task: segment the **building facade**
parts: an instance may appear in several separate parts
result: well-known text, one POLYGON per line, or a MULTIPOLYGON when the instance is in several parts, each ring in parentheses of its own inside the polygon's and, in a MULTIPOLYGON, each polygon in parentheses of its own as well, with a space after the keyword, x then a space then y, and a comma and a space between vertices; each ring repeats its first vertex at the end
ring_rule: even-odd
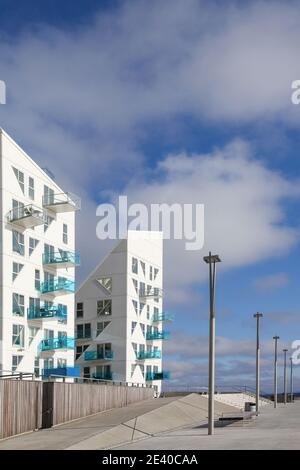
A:
POLYGON ((89 276, 76 293, 76 364, 80 366, 82 376, 108 380, 113 380, 139 384, 147 384, 155 386, 159 393, 162 381, 168 374, 162 370, 162 342, 168 335, 163 324, 172 318, 163 311, 162 289, 163 285, 163 241, 161 232, 128 231, 127 238, 120 241, 117 245, 89 276))
POLYGON ((39 167, 2 129, 0 135, 0 166, 1 188, 0 195, 1 213, 0 244, 1 248, 0 269, 0 367, 2 374, 13 372, 35 373, 39 377, 54 372, 64 375, 74 366, 74 352, 75 348, 74 329, 75 267, 79 262, 79 258, 75 251, 75 213, 80 207, 80 199, 62 190, 48 173, 39 167))

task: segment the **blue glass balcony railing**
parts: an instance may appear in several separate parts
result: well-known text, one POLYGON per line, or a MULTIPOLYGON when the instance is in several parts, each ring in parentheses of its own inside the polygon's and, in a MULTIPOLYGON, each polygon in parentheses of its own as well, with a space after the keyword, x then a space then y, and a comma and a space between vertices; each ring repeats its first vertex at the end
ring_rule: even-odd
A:
POLYGON ((43 306, 39 306, 29 307, 27 310, 27 316, 29 320, 55 319, 65 321, 67 320, 67 307, 62 305, 45 305, 43 306))
POLYGON ((168 339, 170 335, 170 333, 165 331, 159 331, 157 332, 148 332, 146 335, 146 340, 161 340, 168 339))
POLYGON ((50 368, 46 368, 42 370, 42 374, 43 378, 46 378, 51 376, 72 377, 80 377, 80 367, 70 367, 66 366, 64 367, 50 368))
POLYGON ((104 372, 106 373, 100 373, 94 374, 93 373, 92 378, 99 380, 113 380, 113 376, 112 372, 104 372))
POLYGON ((160 312, 162 313, 157 313, 153 315, 153 319, 151 320, 155 323, 156 322, 172 322, 174 319, 174 315, 170 313, 166 312, 160 312))
POLYGON ((40 342, 39 346, 39 350, 41 351, 45 351, 59 349, 75 349, 75 339, 70 337, 63 337, 59 338, 56 338, 44 339, 40 342))
POLYGON ((160 350, 147 350, 143 351, 140 351, 137 356, 137 358, 141 360, 148 359, 159 359, 163 356, 162 355, 160 350))
POLYGON ((43 294, 49 293, 53 293, 58 295, 61 294, 74 293, 75 291, 75 283, 73 280, 56 278, 56 279, 48 281, 42 282, 40 288, 40 292, 43 294))
POLYGON ((170 373, 167 371, 162 371, 160 372, 147 372, 145 378, 146 381, 162 380, 166 380, 170 378, 170 373))
POLYGON ((79 254, 71 251, 57 251, 59 252, 48 253, 44 253, 43 256, 43 264, 46 265, 65 267, 79 266, 80 262, 80 258, 79 254))
POLYGON ((86 351, 84 354, 84 360, 88 361, 89 360, 109 360, 113 359, 113 351, 86 351))
POLYGON ((92 333, 90 332, 77 332, 76 340, 90 340, 92 337, 92 333))

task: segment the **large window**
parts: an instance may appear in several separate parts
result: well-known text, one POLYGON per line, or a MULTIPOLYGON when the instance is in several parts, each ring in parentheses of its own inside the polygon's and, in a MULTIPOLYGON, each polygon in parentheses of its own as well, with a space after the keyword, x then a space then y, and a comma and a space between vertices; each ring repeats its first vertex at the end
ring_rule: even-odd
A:
POLYGON ((54 190, 45 185, 44 186, 44 197, 43 201, 44 205, 49 205, 54 203, 54 190))
POLYGON ((83 353, 90 345, 91 344, 84 344, 86 345, 81 345, 76 347, 76 360, 79 359, 79 358, 83 353))
POLYGON ((58 358, 57 361, 57 367, 59 368, 63 368, 67 366, 67 360, 64 358, 58 358))
POLYGON ((83 324, 78 324, 77 327, 77 339, 91 338, 91 323, 87 323, 83 324))
POLYGON ((25 190, 24 181, 24 173, 18 169, 14 167, 13 166, 13 170, 18 181, 20 187, 24 195, 25 190))
POLYGON ((24 203, 21 202, 14 199, 13 199, 12 203, 12 207, 13 217, 14 219, 18 219, 24 216, 24 203))
POLYGON ((133 256, 132 261, 132 271, 134 274, 138 274, 138 262, 137 258, 134 258, 133 256))
POLYGON ((97 322, 97 329, 96 336, 100 335, 105 328, 111 323, 110 321, 107 321, 103 322, 97 322))
POLYGON ((12 344, 13 346, 17 346, 21 348, 24 348, 24 325, 17 324, 13 324, 12 327, 12 344))
POLYGON ((45 358, 44 361, 44 369, 52 369, 54 366, 54 362, 53 358, 45 358))
POLYGON ((79 318, 83 318, 84 314, 84 306, 83 302, 78 302, 76 308, 76 317, 79 318))
POLYGON ((97 315, 100 316, 107 316, 112 314, 112 303, 111 299, 104 299, 102 300, 98 300, 97 303, 97 315))
POLYGON ((35 357, 34 364, 34 371, 35 377, 39 377, 40 373, 40 361, 39 357, 35 357))
POLYGON ((19 232, 14 230, 13 232, 12 230, 12 246, 13 252, 17 253, 23 256, 24 256, 25 253, 24 236, 23 234, 19 232))
POLYGON ((40 290, 41 285, 40 272, 39 270, 35 269, 35 274, 34 285, 36 290, 40 290))
POLYGON ((32 200, 34 200, 35 194, 34 183, 34 179, 31 177, 29 177, 28 194, 29 198, 32 200))
POLYGON ((24 265, 19 263, 13 262, 12 273, 12 278, 13 282, 15 280, 22 269, 24 265))
POLYGON ((17 369, 20 363, 23 358, 23 356, 21 355, 13 355, 12 358, 12 372, 15 372, 17 369))
POLYGON ((29 329, 29 345, 30 345, 36 336, 39 330, 39 328, 38 327, 34 327, 30 326, 29 329))
POLYGON ((39 242, 40 241, 31 237, 29 239, 29 256, 31 256, 31 255, 35 249, 39 242))
POLYGON ((13 293, 12 296, 12 311, 13 315, 22 316, 24 316, 25 308, 24 304, 25 302, 24 296, 16 293, 13 293))
POLYGON ((110 293, 112 293, 112 278, 110 277, 106 277, 98 279, 99 284, 107 291, 110 293))
POLYGON ((132 321, 131 324, 131 334, 133 334, 137 324, 137 322, 132 321))
POLYGON ((45 216, 44 228, 44 232, 46 232, 51 224, 53 222, 54 218, 48 215, 45 216))

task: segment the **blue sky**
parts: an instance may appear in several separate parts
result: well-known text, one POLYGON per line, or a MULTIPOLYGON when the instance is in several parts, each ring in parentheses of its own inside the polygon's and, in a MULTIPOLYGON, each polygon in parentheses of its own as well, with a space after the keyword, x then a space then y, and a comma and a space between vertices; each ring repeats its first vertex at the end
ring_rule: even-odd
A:
POLYGON ((263 388, 272 388, 272 335, 279 334, 281 338, 280 349, 298 339, 299 297, 299 197, 300 107, 291 104, 291 82, 299 77, 299 65, 300 15, 297 2, 218 2, 194 0, 155 0, 150 3, 145 0, 117 1, 1 1, 0 78, 7 84, 7 104, 0 108, 0 124, 39 163, 55 173, 57 181, 83 197, 83 210, 79 217, 77 239, 83 262, 79 275, 79 281, 94 267, 96 252, 99 260, 112 244, 97 240, 95 234, 97 204, 112 200, 120 194, 126 194, 132 202, 181 202, 206 203, 205 229, 206 241, 203 252, 187 253, 180 242, 165 242, 165 299, 167 308, 176 312, 176 320, 172 326, 172 337, 166 347, 165 368, 172 370, 173 383, 206 385, 208 315, 207 271, 201 257, 210 249, 219 252, 223 260, 218 277, 217 306, 217 346, 218 356, 217 383, 254 383, 254 312, 261 311, 266 315, 262 323, 263 388))

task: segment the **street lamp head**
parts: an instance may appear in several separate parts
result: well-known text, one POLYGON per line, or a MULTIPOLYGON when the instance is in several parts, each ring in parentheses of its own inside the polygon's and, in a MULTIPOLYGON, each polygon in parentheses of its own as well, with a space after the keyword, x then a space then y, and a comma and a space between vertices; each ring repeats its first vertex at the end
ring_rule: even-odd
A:
POLYGON ((260 318, 263 317, 263 314, 261 313, 257 313, 253 315, 255 319, 256 318, 260 318))
POLYGON ((274 336, 273 339, 276 340, 280 339, 280 337, 278 336, 274 336))
POLYGON ((286 352, 284 353, 288 352, 288 349, 283 349, 283 352, 286 352))
POLYGON ((211 252, 209 255, 204 257, 203 260, 208 264, 221 262, 221 260, 219 256, 220 255, 211 255, 211 252))

